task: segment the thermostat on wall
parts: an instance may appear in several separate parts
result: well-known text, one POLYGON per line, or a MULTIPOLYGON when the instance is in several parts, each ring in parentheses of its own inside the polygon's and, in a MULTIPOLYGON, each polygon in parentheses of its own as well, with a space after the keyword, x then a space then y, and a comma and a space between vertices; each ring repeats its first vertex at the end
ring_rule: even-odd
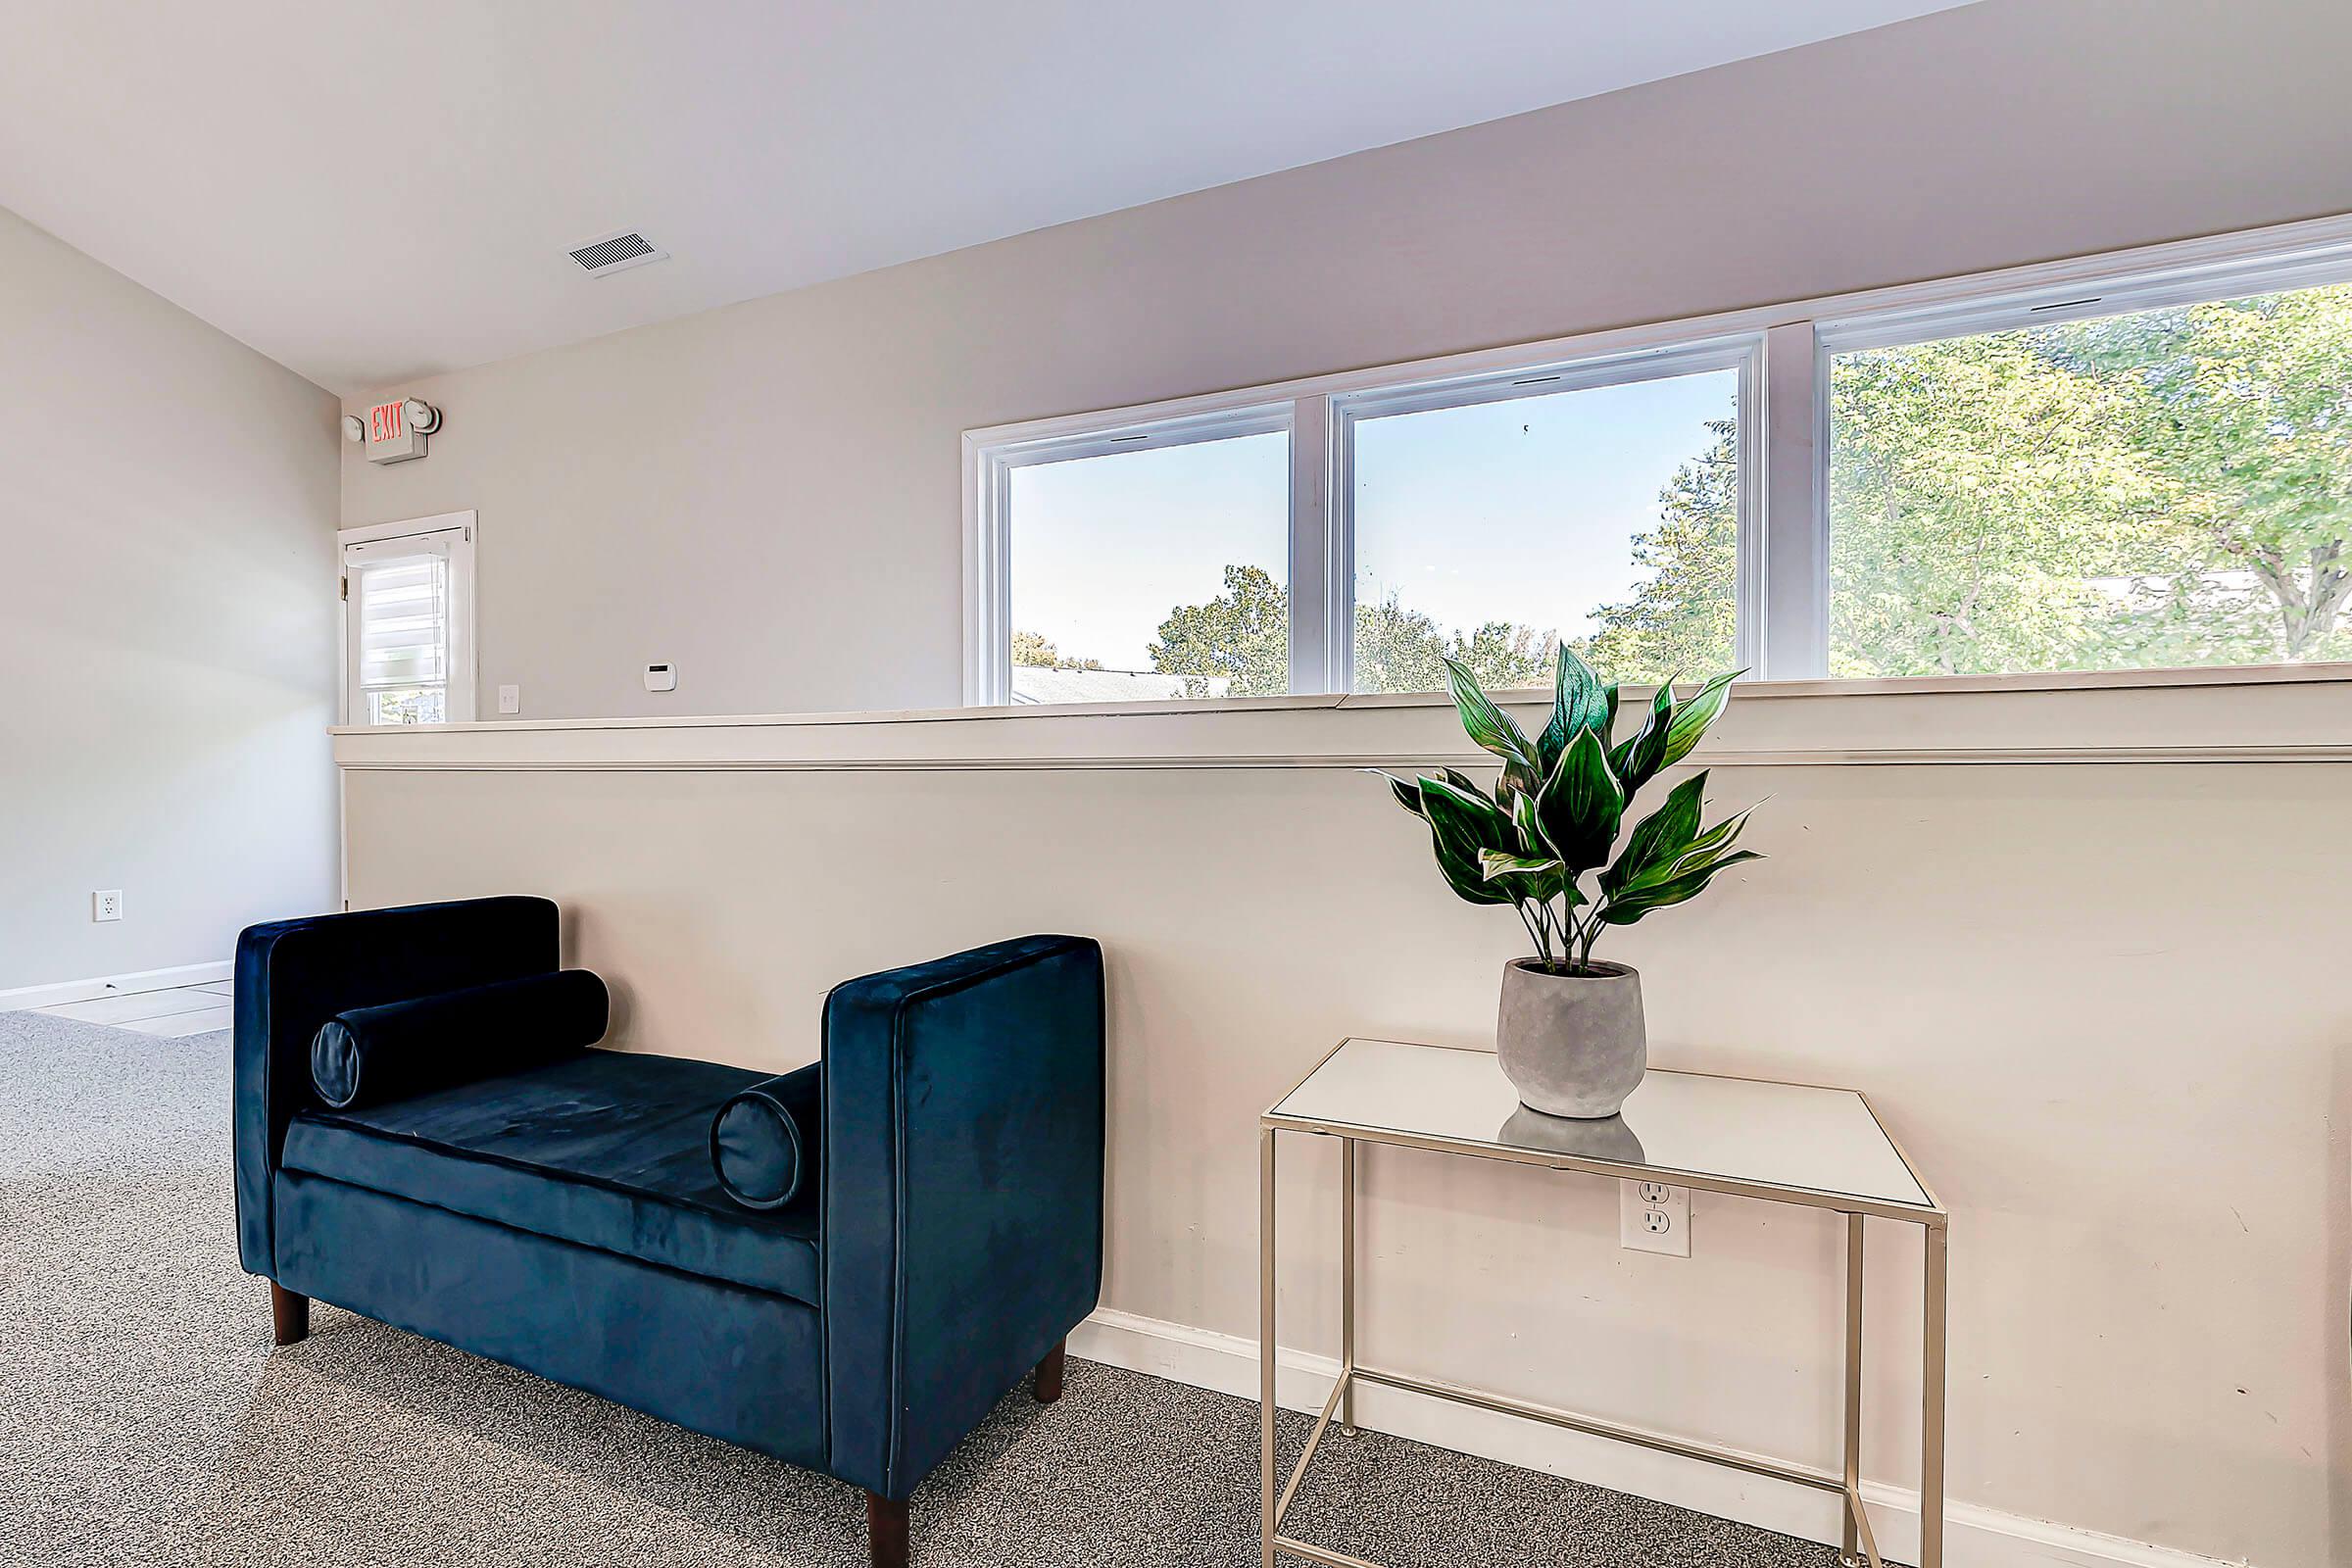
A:
POLYGON ((676 676, 674 666, 668 663, 653 663, 645 666, 645 687, 650 692, 674 692, 676 685, 676 676))

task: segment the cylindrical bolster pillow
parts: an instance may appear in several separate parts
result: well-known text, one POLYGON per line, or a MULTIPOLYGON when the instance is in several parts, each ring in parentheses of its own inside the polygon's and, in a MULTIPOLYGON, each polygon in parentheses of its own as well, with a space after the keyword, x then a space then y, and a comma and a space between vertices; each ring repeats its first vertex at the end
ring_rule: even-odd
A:
POLYGON ((762 1210, 781 1208, 814 1181, 821 1112, 819 1104, 819 1065, 814 1064, 749 1086, 722 1103, 712 1121, 710 1143, 712 1162, 721 1189, 740 1206, 762 1210))
POLYGON ((312 1081, 318 1098, 329 1107, 344 1109, 384 1102, 534 1066, 592 1047, 606 1032, 609 1014, 608 989, 593 971, 564 970, 345 1011, 322 1024, 312 1042, 312 1081))

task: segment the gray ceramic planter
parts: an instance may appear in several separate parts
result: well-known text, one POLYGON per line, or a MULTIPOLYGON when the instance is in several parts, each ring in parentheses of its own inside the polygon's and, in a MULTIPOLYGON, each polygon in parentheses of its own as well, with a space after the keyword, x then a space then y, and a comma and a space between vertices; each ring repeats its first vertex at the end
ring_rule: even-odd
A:
POLYGON ((1613 1116, 1642 1081, 1646 1065, 1646 1041, 1639 973, 1626 965, 1595 963, 1597 974, 1575 976, 1546 973, 1534 959, 1516 959, 1506 966, 1502 979, 1497 1035, 1499 1063, 1526 1106, 1550 1115, 1590 1119, 1613 1116))

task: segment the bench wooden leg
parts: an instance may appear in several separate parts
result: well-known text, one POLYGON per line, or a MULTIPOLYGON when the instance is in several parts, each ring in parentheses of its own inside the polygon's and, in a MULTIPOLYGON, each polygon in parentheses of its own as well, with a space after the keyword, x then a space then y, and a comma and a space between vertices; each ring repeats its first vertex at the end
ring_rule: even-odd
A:
POLYGON ((1066 1340, 1055 1345, 1038 1364, 1035 1373, 1033 1391, 1035 1401, 1045 1405, 1056 1401, 1062 1394, 1066 1344, 1066 1340))
POLYGON ((906 1499, 892 1500, 867 1493, 867 1526, 871 1568, 907 1568, 909 1554, 908 1542, 908 1503, 906 1499))
POLYGON ((309 1298, 286 1290, 272 1280, 270 1285, 274 1343, 278 1347, 291 1346, 305 1339, 309 1331, 309 1298))

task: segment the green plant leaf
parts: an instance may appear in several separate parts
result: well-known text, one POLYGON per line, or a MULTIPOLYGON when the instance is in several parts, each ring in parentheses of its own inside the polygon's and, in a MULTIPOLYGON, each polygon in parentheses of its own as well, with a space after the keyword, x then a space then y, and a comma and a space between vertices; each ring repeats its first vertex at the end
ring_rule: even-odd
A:
POLYGON ((1676 711, 1676 701, 1671 677, 1660 684, 1641 730, 1611 753, 1611 760, 1629 799, 1662 769, 1676 711))
POLYGON ((1459 826, 1476 846, 1510 850, 1514 845, 1510 820, 1497 804, 1469 782, 1424 776, 1417 781, 1424 815, 1433 821, 1459 826))
POLYGON ((1543 835, 1532 797, 1514 793, 1506 808, 1510 814, 1512 833, 1518 847, 1516 853, 1482 852, 1482 866, 1490 880, 1503 873, 1495 870, 1495 860, 1504 859, 1519 862, 1509 888, 1521 903, 1548 903, 1568 890, 1566 871, 1543 835))
POLYGON ((1444 661, 1452 696, 1465 732, 1475 745, 1504 760, 1505 779, 1515 788, 1532 789, 1538 776, 1534 750, 1518 725, 1484 694, 1470 668, 1449 657, 1444 661))
POLYGON ((1744 668, 1709 678, 1690 700, 1682 704, 1671 724, 1660 767, 1672 766, 1690 755, 1697 746, 1706 731, 1729 704, 1732 684, 1748 672, 1744 668))
POLYGON ((1548 860, 1559 867, 1558 874, 1531 882, 1526 890, 1530 901, 1544 904, 1565 896, 1573 908, 1586 902, 1544 833, 1534 796, 1520 794, 1513 796, 1510 808, 1513 827, 1524 855, 1531 858, 1548 860))
POLYGON ((1680 871, 1658 883, 1625 893, 1606 902, 1598 911, 1598 918, 1611 925, 1630 925, 1655 909, 1685 902, 1701 892, 1716 873, 1738 863, 1764 858, 1753 852, 1741 851, 1693 869, 1680 871))
POLYGON ((1479 857, 1482 874, 1490 881, 1513 875, 1535 875, 1560 872, 1564 869, 1558 859, 1546 857, 1535 857, 1482 850, 1479 857))
POLYGON ((1557 649, 1554 707, 1549 721, 1537 740, 1536 755, 1540 777, 1548 775, 1575 733, 1582 729, 1600 727, 1606 741, 1608 716, 1613 715, 1614 703, 1592 668, 1564 642, 1557 649))
POLYGON ((1671 791, 1664 804, 1636 826, 1624 851, 1599 879, 1603 895, 1613 896, 1650 873, 1668 871, 1690 849, 1698 835, 1707 774, 1703 770, 1671 791))
POLYGON ((1473 799, 1492 803, 1507 820, 1513 815, 1513 804, 1522 794, 1521 787, 1515 783, 1512 770, 1507 766, 1497 775, 1492 795, 1467 775, 1451 767, 1443 767, 1439 774, 1445 781, 1473 799))
POLYGON ((1518 787, 1511 769, 1506 767, 1497 776, 1493 797, 1497 807, 1507 818, 1516 818, 1517 803, 1528 798, 1526 791, 1518 787))
POLYGON ((1455 894, 1472 904, 1509 904, 1519 902, 1511 888, 1488 882, 1479 858, 1483 851, 1515 852, 1512 826, 1493 802, 1473 791, 1465 791, 1445 780, 1424 777, 1418 782, 1423 815, 1430 825, 1439 867, 1455 894))
POLYGON ((1709 868, 1724 858, 1735 844, 1749 814, 1743 811, 1709 830, 1674 852, 1666 858, 1652 863, 1637 875, 1628 878, 1616 891, 1619 896, 1635 894, 1691 871, 1709 868))
POLYGON ((1713 857, 1730 848, 1743 828, 1750 814, 1752 808, 1738 813, 1698 836, 1677 857, 1671 868, 1678 871, 1687 868, 1693 859, 1702 856, 1713 857))
POLYGON ((1520 852, 1531 857, 1557 858, 1557 852, 1544 834, 1534 797, 1526 794, 1514 794, 1505 808, 1516 835, 1520 852))
POLYGON ((1573 877, 1606 861, 1622 820, 1625 796, 1610 765, 1605 744, 1595 730, 1579 729, 1536 799, 1537 814, 1544 836, 1573 877))
POLYGON ((1411 783, 1381 770, 1371 770, 1388 782, 1396 801, 1405 809, 1417 816, 1423 815, 1417 782, 1411 783))

